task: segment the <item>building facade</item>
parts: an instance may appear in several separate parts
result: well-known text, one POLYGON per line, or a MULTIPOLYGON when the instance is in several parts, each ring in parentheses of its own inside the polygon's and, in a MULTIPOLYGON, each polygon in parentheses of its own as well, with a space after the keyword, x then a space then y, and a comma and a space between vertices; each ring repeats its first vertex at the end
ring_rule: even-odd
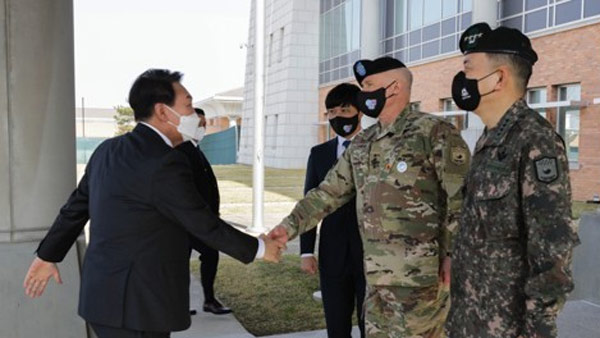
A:
MULTIPOLYGON (((319 0, 265 0, 265 109, 264 127, 265 135, 264 162, 267 167, 284 168, 303 168, 306 164, 310 148, 317 142, 318 117, 316 113, 318 105, 319 0)), ((253 164, 254 114, 254 59, 255 1, 253 1, 251 9, 242 116, 240 148, 238 154, 238 163, 253 164)))
POLYGON ((206 98, 194 103, 194 107, 200 108, 204 110, 207 122, 207 134, 211 134, 223 131, 235 126, 241 127, 243 97, 244 93, 244 87, 239 87, 231 90, 216 94, 210 97, 206 98))
MULTIPOLYGON (((535 65, 526 98, 528 102, 554 125, 557 131, 565 140, 570 163, 573 191, 575 200, 587 200, 600 193, 600 0, 501 0, 320 0, 319 107, 315 113, 323 123, 324 99, 328 91, 339 82, 354 82, 351 66, 359 58, 372 58, 386 55, 398 58, 410 68, 414 75, 411 103, 424 111, 443 116, 455 124, 471 147, 484 129, 482 123, 474 114, 457 110, 451 99, 451 84, 453 76, 462 68, 462 56, 458 48, 459 35, 473 23, 485 21, 493 27, 500 25, 517 28, 529 36, 540 59, 535 65)), ((319 132, 319 143, 326 139, 327 127, 324 123, 319 132)))

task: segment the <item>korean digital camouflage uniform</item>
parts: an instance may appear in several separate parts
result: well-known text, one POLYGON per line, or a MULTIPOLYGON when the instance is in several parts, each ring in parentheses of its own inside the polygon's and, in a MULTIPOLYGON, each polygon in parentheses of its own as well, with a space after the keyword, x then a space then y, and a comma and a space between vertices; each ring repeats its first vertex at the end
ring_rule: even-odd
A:
POLYGON ((441 258, 449 254, 462 199, 460 188, 469 166, 470 153, 459 133, 452 125, 434 116, 405 109, 391 125, 384 129, 378 123, 357 135, 352 143, 318 187, 310 191, 295 207, 291 214, 282 222, 291 238, 314 227, 324 217, 356 196, 357 212, 364 248, 366 278, 368 287, 366 301, 366 329, 368 337, 439 337, 442 333, 449 305, 449 291, 439 283, 438 271, 441 258))
POLYGON ((570 268, 572 249, 579 241, 571 219, 571 195, 568 171, 568 163, 563 142, 548 121, 529 108, 523 100, 518 100, 507 112, 496 127, 486 132, 478 142, 469 174, 465 182, 466 189, 459 229, 455 245, 452 269, 452 306, 449 317, 448 335, 453 338, 518 337, 557 337, 555 319, 573 285, 570 268))

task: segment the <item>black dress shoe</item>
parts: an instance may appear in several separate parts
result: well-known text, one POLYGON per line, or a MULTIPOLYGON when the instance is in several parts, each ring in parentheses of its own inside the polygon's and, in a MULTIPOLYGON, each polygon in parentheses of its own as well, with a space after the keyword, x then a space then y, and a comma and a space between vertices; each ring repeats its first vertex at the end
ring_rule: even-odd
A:
POLYGON ((232 312, 231 308, 226 307, 217 300, 216 299, 214 300, 209 302, 205 302, 203 306, 204 313, 205 312, 210 312, 217 315, 227 314, 232 312))
POLYGON ((197 310, 195 309, 190 309, 190 315, 192 315, 192 316, 197 314, 197 310))

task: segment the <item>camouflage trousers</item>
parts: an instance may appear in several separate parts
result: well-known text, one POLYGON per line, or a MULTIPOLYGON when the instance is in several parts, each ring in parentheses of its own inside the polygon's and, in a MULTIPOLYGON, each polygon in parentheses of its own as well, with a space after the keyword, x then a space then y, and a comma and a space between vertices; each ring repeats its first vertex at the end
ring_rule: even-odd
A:
POLYGON ((365 302, 365 328, 367 337, 372 338, 445 338, 444 326, 450 306, 450 299, 449 286, 440 284, 425 288, 410 288, 394 286, 368 286, 365 302))

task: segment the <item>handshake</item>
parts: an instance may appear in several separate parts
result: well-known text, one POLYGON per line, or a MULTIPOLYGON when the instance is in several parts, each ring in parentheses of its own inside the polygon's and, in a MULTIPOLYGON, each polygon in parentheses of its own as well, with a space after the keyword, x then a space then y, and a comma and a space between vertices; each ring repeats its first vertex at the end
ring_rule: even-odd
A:
POLYGON ((274 228, 267 234, 264 234, 259 237, 264 241, 265 246, 265 250, 263 258, 264 262, 265 261, 277 263, 281 260, 281 254, 286 248, 286 244, 288 240, 288 234, 286 229, 281 225, 279 225, 274 228))

